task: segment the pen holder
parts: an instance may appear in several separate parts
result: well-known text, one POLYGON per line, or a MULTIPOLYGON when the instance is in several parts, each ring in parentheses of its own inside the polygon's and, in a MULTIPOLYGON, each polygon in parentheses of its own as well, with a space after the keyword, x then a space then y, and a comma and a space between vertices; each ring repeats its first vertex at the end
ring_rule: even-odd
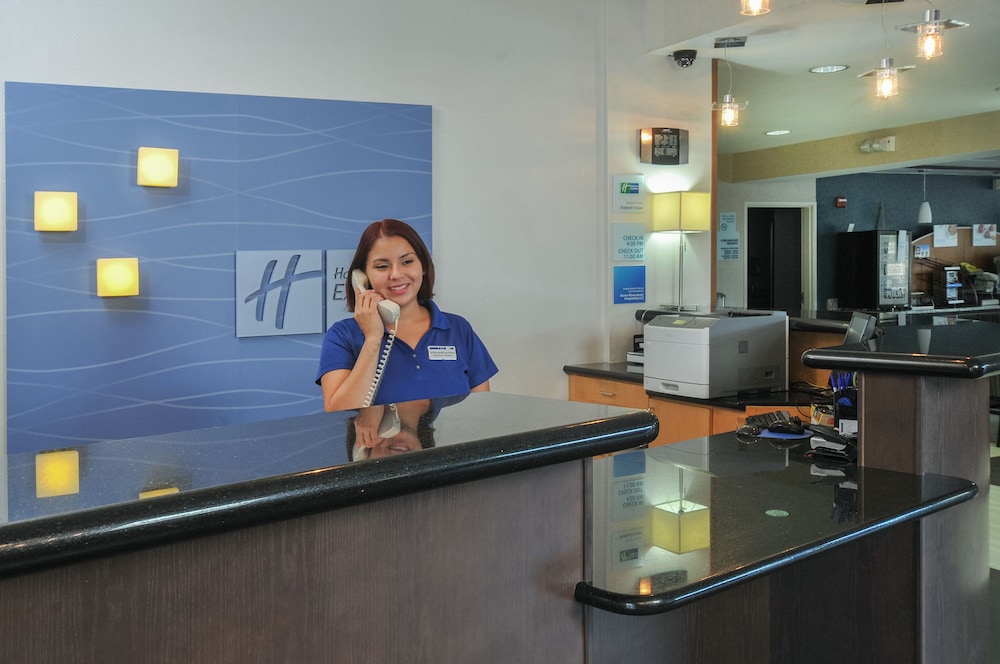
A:
POLYGON ((834 426, 843 433, 853 433, 857 431, 857 389, 852 387, 849 387, 833 392, 834 402, 834 426))

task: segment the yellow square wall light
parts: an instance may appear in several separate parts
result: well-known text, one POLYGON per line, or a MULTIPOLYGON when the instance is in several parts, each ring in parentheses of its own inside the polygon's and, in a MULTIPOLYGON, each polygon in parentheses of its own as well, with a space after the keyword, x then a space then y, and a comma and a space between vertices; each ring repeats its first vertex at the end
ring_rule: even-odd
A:
POLYGON ((75 449, 37 453, 35 458, 36 468, 36 497, 41 498, 77 494, 80 490, 79 452, 75 449))
POLYGON ((97 286, 98 296, 105 297, 136 296, 139 292, 139 274, 137 258, 102 258, 97 260, 97 286))
POLYGON ((34 230, 39 231, 76 231, 78 227, 78 197, 77 192, 43 191, 34 191, 34 230))
POLYGON ((161 187, 178 187, 178 167, 179 153, 178 149, 146 147, 140 147, 138 151, 137 166, 137 184, 142 186, 161 187))

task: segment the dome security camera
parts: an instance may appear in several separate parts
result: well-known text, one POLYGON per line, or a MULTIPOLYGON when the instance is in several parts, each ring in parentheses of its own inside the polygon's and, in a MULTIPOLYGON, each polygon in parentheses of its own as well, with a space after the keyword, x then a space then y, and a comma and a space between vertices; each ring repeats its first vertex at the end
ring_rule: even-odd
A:
POLYGON ((676 64, 682 68, 690 67, 694 62, 697 55, 697 51, 692 49, 686 49, 684 50, 680 50, 674 51, 671 55, 676 64))

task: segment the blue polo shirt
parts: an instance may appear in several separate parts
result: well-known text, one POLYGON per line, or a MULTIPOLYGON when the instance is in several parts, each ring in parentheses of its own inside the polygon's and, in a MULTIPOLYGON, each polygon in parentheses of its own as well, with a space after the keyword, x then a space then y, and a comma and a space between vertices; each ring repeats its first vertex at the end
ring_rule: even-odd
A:
MULTIPOLYGON (((431 312, 431 328, 425 333, 415 349, 396 338, 388 357, 378 391, 372 404, 384 404, 430 398, 464 395, 496 374, 498 369, 485 347, 468 322, 461 316, 442 312, 431 299, 420 303, 431 312)), ((364 336, 355 319, 349 318, 334 322, 324 337, 316 383, 327 372, 340 369, 352 369, 364 343, 364 336)), ((388 336, 387 332, 383 340, 383 350, 388 336)))

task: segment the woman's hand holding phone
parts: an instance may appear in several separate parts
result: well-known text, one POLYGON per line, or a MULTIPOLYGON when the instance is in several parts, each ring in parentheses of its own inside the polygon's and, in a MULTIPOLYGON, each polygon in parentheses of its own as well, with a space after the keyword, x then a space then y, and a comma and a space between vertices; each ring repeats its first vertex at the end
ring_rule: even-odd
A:
MULTIPOLYGON (((383 325, 394 325, 398 319, 400 312, 399 306, 394 302, 383 298, 378 294, 369 289, 369 283, 365 273, 357 269, 352 272, 352 284, 356 290, 355 312, 369 313, 374 307, 380 317, 383 325)), ((360 318, 358 321, 367 335, 368 331, 360 318)), ((381 325, 378 330, 378 334, 381 335, 381 325)))

